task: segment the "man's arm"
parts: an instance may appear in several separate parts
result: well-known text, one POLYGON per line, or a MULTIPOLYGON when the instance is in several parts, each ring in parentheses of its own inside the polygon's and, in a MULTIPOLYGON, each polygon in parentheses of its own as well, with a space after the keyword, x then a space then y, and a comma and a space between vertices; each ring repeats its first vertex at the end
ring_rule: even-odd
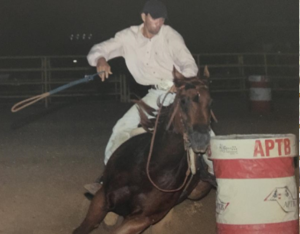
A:
POLYGON ((198 71, 198 67, 193 57, 190 52, 186 46, 184 41, 180 34, 175 31, 174 31, 172 36, 173 37, 168 40, 169 42, 170 49, 172 50, 172 53, 175 65, 179 68, 180 72, 181 73, 186 77, 192 77, 197 76, 198 71))
POLYGON ((94 45, 87 56, 87 59, 90 65, 93 66, 97 67, 97 72, 104 71, 106 72, 101 74, 100 75, 102 81, 103 81, 111 74, 111 69, 107 61, 116 57, 123 56, 122 37, 124 33, 124 29, 123 31, 119 32, 115 35, 115 37, 101 43, 94 45))

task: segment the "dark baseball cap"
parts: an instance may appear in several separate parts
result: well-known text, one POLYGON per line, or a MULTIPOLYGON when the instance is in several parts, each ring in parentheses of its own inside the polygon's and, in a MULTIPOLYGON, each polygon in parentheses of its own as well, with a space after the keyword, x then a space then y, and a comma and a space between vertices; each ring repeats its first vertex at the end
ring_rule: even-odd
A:
POLYGON ((153 19, 162 18, 166 19, 167 17, 167 10, 165 4, 158 0, 148 0, 145 4, 143 8, 142 13, 149 13, 153 19))

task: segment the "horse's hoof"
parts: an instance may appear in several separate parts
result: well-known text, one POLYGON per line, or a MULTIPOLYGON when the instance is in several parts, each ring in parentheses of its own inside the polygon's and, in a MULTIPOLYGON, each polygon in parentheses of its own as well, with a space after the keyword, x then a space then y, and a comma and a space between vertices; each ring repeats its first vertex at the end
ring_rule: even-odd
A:
POLYGON ((92 184, 88 184, 84 185, 84 187, 90 194, 95 195, 97 191, 101 188, 102 185, 98 183, 90 183, 92 184))

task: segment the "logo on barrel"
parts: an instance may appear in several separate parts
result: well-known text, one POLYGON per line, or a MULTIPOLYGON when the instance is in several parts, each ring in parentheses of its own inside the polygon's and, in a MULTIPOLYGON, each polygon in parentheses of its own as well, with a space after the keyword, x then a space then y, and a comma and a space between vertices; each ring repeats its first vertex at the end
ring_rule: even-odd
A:
POLYGON ((291 154, 291 143, 290 139, 286 138, 282 139, 276 139, 256 140, 255 143, 254 152, 253 156, 255 157, 276 156, 287 156, 291 154))
POLYGON ((290 190, 286 186, 284 187, 278 187, 273 190, 264 200, 265 201, 276 201, 279 206, 286 212, 295 212, 297 208, 297 199, 293 197, 293 196, 290 190))
POLYGON ((231 203, 227 202, 224 202, 219 199, 221 198, 217 198, 216 201, 216 213, 219 214, 223 214, 229 205, 231 203))
POLYGON ((227 146, 221 144, 219 145, 219 149, 222 153, 231 154, 229 155, 234 155, 238 154, 238 151, 236 146, 227 146))

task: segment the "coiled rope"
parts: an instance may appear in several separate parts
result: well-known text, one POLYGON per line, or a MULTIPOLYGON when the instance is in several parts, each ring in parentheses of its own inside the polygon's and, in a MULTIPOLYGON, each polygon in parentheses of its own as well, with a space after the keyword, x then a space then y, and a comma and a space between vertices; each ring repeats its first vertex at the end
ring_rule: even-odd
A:
POLYGON ((15 104, 11 109, 12 112, 16 112, 39 101, 40 100, 66 89, 71 87, 82 83, 86 83, 91 81, 94 80, 95 77, 102 73, 104 73, 104 71, 102 71, 91 75, 87 75, 83 78, 78 80, 73 81, 69 83, 56 88, 48 92, 35 96, 29 98, 15 104))

